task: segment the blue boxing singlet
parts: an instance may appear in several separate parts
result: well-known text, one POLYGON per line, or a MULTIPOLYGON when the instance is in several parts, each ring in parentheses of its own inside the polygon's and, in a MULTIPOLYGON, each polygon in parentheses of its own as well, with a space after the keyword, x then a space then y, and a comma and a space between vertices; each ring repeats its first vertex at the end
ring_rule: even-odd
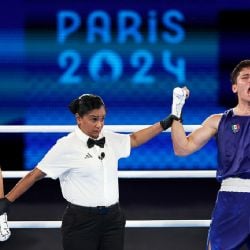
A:
POLYGON ((233 110, 232 109, 225 111, 222 116, 219 124, 217 136, 218 152, 218 162, 217 179, 222 182, 221 187, 218 193, 215 206, 212 215, 207 244, 207 249, 216 250, 232 250, 241 249, 242 245, 247 245, 248 249, 250 249, 250 173, 250 116, 242 116, 234 115, 233 110))
POLYGON ((250 179, 250 116, 242 116, 234 115, 233 110, 231 109, 224 112, 222 116, 221 120, 219 124, 217 136, 218 152, 218 160, 217 179, 220 181, 228 177, 235 177, 246 178, 250 179))

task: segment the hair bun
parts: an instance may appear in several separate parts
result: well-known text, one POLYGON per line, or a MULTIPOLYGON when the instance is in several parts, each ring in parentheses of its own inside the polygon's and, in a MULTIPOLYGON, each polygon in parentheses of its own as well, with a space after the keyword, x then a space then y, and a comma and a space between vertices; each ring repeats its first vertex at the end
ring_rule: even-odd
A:
POLYGON ((69 107, 69 110, 74 114, 78 113, 79 101, 81 100, 79 98, 77 99, 72 100, 68 107, 69 107))

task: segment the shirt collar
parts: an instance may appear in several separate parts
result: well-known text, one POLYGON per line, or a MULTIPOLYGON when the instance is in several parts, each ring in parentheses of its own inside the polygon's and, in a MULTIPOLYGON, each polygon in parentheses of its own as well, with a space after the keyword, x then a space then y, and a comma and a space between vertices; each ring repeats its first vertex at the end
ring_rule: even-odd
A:
MULTIPOLYGON (((87 143, 87 141, 89 137, 89 136, 84 133, 77 125, 75 128, 75 133, 79 139, 85 143, 87 143)), ((96 139, 99 139, 103 137, 103 134, 101 130, 101 133, 100 133, 98 138, 96 139)))

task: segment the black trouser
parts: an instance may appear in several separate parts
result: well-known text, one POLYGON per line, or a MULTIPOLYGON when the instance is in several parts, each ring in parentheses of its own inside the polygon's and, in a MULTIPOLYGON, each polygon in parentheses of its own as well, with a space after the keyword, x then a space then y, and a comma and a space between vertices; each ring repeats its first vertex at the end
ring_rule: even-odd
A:
POLYGON ((66 209, 64 214, 61 228, 62 232, 63 246, 64 250, 123 250, 124 240, 125 221, 125 217, 118 204, 113 205, 109 207, 94 207, 96 208, 85 207, 69 204, 66 209))

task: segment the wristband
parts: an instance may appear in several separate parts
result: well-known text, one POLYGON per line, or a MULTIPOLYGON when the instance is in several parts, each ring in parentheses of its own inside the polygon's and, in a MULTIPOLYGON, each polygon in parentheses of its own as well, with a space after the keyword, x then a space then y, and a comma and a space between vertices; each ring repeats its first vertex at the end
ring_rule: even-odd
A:
POLYGON ((3 198, 1 198, 0 201, 0 214, 2 214, 8 211, 10 206, 12 203, 13 202, 11 202, 5 197, 3 198))
POLYGON ((160 124, 163 130, 166 130, 172 126, 173 120, 181 121, 181 118, 179 118, 176 116, 172 114, 171 114, 165 118, 164 119, 160 121, 160 124))

